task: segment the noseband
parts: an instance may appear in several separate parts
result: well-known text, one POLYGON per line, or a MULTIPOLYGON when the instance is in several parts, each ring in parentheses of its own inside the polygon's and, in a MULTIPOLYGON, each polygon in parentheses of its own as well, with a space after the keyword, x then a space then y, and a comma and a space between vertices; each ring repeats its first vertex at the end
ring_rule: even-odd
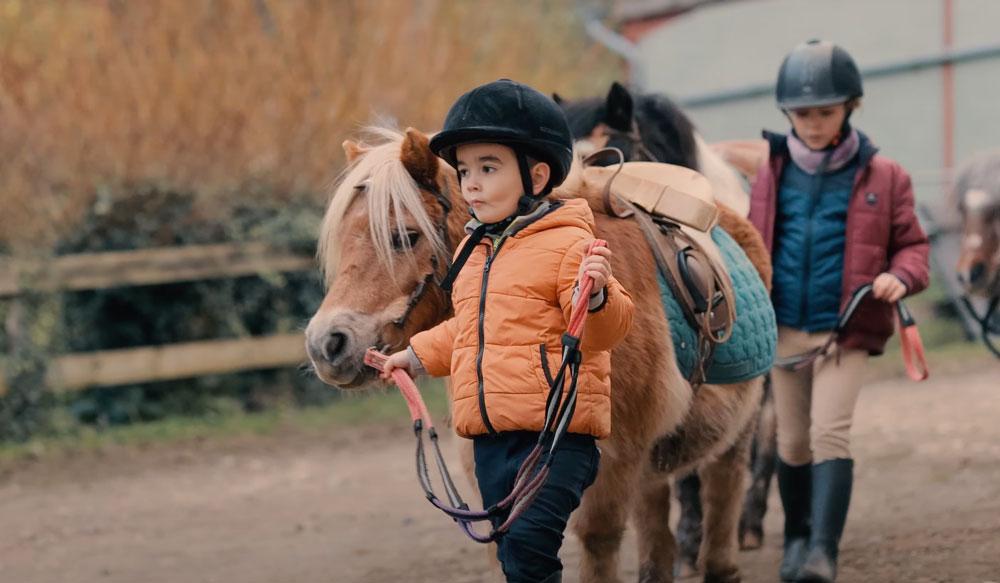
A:
MULTIPOLYGON (((1000 330, 993 321, 1000 307, 1000 293, 994 292, 989 299, 983 315, 977 311, 968 292, 963 294, 960 299, 970 315, 980 326, 980 338, 986 346, 996 357, 1000 359, 1000 347, 993 341, 993 336, 1000 334, 1000 330)), ((993 223, 991 228, 1000 229, 1000 203, 995 202, 984 209, 980 209, 980 213, 984 211, 991 216, 984 222, 993 223)), ((988 258, 989 267, 995 278, 1000 277, 997 273, 1000 269, 1000 247, 988 258)))

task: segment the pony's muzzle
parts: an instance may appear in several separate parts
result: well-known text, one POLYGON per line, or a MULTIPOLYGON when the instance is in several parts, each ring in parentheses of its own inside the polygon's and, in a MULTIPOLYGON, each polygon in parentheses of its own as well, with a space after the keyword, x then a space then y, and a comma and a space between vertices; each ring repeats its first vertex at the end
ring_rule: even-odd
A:
POLYGON ((957 278, 961 284, 965 287, 967 292, 975 292, 985 288, 987 284, 988 269, 986 263, 982 261, 977 261, 969 265, 968 269, 960 270, 957 274, 957 278))
POLYGON ((980 284, 985 277, 986 273, 986 265, 982 262, 975 262, 969 269, 968 274, 969 284, 976 285, 980 284))
POLYGON ((370 332, 367 320, 351 313, 342 313, 327 317, 316 317, 306 329, 306 351, 318 377, 326 383, 343 388, 355 387, 361 384, 372 376, 363 364, 364 351, 375 342, 375 335, 370 332))
POLYGON ((322 355, 328 362, 333 363, 337 362, 343 353, 348 341, 347 334, 340 331, 333 331, 325 337, 321 347, 322 355))
POLYGON ((332 328, 321 334, 306 335, 306 349, 309 354, 309 358, 315 363, 320 362, 335 369, 342 367, 347 359, 347 354, 352 343, 350 332, 340 328, 332 328))

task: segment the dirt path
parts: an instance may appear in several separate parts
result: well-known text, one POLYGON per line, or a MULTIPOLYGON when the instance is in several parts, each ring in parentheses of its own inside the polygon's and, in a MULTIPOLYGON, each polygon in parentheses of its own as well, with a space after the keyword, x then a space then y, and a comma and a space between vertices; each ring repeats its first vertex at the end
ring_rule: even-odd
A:
MULTIPOLYGON (((422 500, 412 470, 411 435, 404 429, 370 428, 352 435, 339 434, 325 441, 294 436, 249 439, 232 445, 206 444, 119 451, 23 465, 0 474, 0 579, 3 583, 144 582, 409 582, 440 581, 477 583, 493 580, 483 571, 484 550, 464 540, 456 528, 422 500)), ((878 383, 864 390, 855 432, 858 480, 843 550, 842 581, 877 582, 1000 582, 1000 365, 919 385, 897 380, 878 383)), ((746 581, 774 581, 780 550, 780 509, 773 495, 764 550, 740 555, 746 581)), ((623 580, 635 581, 635 545, 630 532, 622 557, 623 580)), ((564 553, 568 581, 574 581, 580 545, 570 535, 564 553)))

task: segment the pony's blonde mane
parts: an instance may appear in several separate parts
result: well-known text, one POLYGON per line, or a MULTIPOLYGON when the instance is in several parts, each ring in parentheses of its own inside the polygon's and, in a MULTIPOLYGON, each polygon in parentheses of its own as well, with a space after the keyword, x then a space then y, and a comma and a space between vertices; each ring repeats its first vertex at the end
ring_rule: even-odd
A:
POLYGON ((412 259, 412 254, 408 244, 405 219, 407 215, 413 217, 419 231, 429 242, 434 253, 446 258, 448 252, 433 220, 425 208, 420 189, 401 161, 401 146, 405 136, 397 130, 385 127, 369 126, 362 130, 376 142, 366 146, 367 151, 347 166, 333 188, 333 194, 323 220, 319 236, 318 257, 328 283, 340 260, 342 251, 340 230, 348 209, 358 196, 364 196, 367 207, 369 228, 377 256, 392 274, 396 252, 392 242, 393 234, 397 235, 403 243, 406 254, 412 259))

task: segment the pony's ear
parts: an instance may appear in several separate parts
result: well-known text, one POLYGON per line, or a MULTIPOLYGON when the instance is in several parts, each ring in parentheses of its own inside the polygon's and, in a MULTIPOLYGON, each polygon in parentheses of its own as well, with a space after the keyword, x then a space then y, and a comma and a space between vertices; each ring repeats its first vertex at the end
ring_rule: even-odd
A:
POLYGON ((352 163, 369 151, 370 149, 351 140, 345 140, 342 144, 348 163, 352 163))
POLYGON ((436 182, 439 160, 430 149, 428 136, 411 127, 406 129, 405 137, 401 145, 401 160, 404 166, 417 183, 423 185, 434 185, 436 182))
POLYGON ((564 103, 564 99, 557 93, 553 92, 552 94, 552 98, 555 102, 556 104, 561 105, 564 103))
POLYGON ((613 82, 606 99, 605 118, 605 123, 612 128, 624 132, 631 131, 634 113, 633 106, 633 99, 629 91, 623 86, 617 82, 613 82))

